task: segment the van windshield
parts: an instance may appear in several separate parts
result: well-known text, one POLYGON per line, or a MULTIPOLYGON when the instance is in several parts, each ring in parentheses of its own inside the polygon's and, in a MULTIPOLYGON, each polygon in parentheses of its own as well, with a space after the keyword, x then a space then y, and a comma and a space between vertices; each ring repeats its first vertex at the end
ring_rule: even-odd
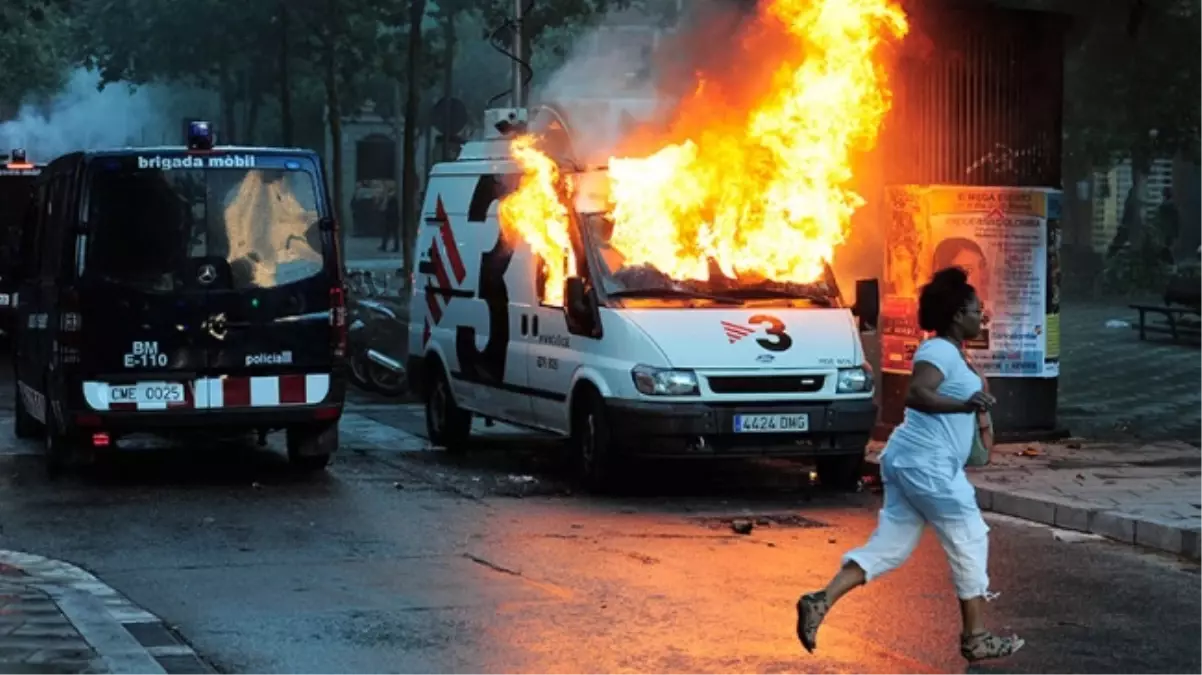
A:
POLYGON ((317 185, 310 173, 277 169, 143 169, 123 166, 97 169, 91 176, 88 197, 89 239, 86 274, 143 290, 170 291, 192 286, 198 261, 213 263, 219 277, 230 280, 228 287, 236 289, 276 287, 315 276, 323 269, 321 234, 318 226, 317 185))
POLYGON ((759 304, 782 304, 792 306, 839 306, 839 291, 828 265, 826 279, 812 283, 801 284, 766 280, 733 279, 723 276, 717 265, 713 265, 709 280, 681 280, 672 278, 650 265, 627 266, 623 254, 610 243, 614 223, 603 213, 583 215, 586 232, 586 239, 593 250, 600 269, 596 275, 603 290, 610 297, 674 299, 707 298, 712 300, 745 302, 759 304))

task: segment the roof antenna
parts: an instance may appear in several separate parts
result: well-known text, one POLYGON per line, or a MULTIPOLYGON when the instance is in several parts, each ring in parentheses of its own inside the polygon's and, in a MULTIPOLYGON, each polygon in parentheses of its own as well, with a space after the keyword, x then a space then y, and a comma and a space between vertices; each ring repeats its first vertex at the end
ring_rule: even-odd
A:
POLYGON ((529 64, 522 58, 522 33, 521 24, 524 15, 528 14, 532 8, 534 0, 514 0, 514 17, 495 29, 490 36, 490 42, 495 49, 510 58, 512 62, 512 88, 490 99, 486 105, 485 116, 485 128, 486 138, 492 139, 511 138, 526 132, 529 116, 525 104, 525 90, 533 76, 533 71, 529 64), (506 49, 503 42, 498 40, 501 31, 506 28, 512 29, 512 43, 510 49, 506 49), (493 108, 492 105, 509 93, 511 108, 493 108))

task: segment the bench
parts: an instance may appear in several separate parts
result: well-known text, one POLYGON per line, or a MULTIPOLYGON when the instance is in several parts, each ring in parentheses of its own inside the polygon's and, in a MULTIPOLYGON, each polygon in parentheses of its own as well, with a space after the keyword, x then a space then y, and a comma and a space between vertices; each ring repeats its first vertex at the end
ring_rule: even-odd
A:
POLYGON ((1178 307, 1132 304, 1130 308, 1137 310, 1139 314, 1138 328, 1140 340, 1145 340, 1149 332, 1170 335, 1175 342, 1181 337, 1202 338, 1202 325, 1197 321, 1181 321, 1187 319, 1190 315, 1199 316, 1199 310, 1191 307, 1178 307), (1165 316, 1168 324, 1149 324, 1146 319, 1148 313, 1159 314, 1165 316))

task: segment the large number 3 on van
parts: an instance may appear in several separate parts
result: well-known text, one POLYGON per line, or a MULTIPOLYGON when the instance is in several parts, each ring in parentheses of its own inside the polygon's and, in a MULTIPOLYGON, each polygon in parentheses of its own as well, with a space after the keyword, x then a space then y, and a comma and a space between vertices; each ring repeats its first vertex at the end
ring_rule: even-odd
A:
POLYGON ((22 231, 22 261, 18 309, 16 431, 22 437, 44 436, 51 466, 57 468, 80 449, 114 448, 127 433, 266 432, 285 429, 290 460, 302 469, 324 469, 336 447, 345 386, 340 373, 345 337, 342 275, 329 199, 316 155, 308 150, 221 148, 197 152, 179 148, 74 153, 51 162, 35 187, 35 216, 22 231))

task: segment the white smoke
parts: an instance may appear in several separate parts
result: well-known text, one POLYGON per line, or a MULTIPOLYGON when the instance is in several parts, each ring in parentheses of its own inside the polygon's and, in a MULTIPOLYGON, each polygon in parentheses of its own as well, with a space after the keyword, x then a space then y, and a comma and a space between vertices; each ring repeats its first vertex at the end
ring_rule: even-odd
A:
POLYGON ((627 133, 629 122, 646 123, 656 120, 664 107, 651 75, 656 45, 663 35, 650 21, 643 26, 632 26, 628 14, 610 16, 575 39, 567 59, 535 89, 530 101, 536 105, 551 105, 563 112, 572 135, 573 147, 580 163, 596 165, 604 164, 614 148, 627 133))
POLYGON ((184 117, 201 115, 212 107, 195 92, 181 92, 178 88, 155 84, 133 87, 125 83, 112 83, 99 91, 99 75, 93 71, 80 69, 73 72, 62 91, 43 104, 28 103, 22 106, 16 118, 0 124, 0 151, 18 148, 26 148, 30 161, 44 163, 68 152, 140 145, 181 144, 184 117), (190 114, 186 107, 190 102, 192 106, 190 114))

